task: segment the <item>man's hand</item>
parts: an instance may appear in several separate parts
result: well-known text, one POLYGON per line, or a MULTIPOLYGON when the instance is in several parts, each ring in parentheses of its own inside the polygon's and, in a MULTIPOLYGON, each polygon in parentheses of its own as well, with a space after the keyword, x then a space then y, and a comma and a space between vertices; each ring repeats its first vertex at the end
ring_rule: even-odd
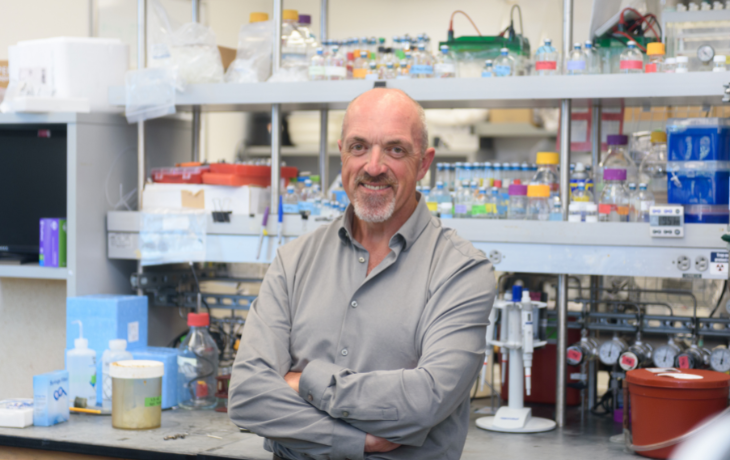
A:
POLYGON ((401 446, 400 445, 379 437, 370 434, 366 434, 364 453, 383 453, 392 451, 401 446))
POLYGON ((288 372, 284 377, 286 382, 295 392, 299 393, 299 383, 302 373, 300 372, 288 372))

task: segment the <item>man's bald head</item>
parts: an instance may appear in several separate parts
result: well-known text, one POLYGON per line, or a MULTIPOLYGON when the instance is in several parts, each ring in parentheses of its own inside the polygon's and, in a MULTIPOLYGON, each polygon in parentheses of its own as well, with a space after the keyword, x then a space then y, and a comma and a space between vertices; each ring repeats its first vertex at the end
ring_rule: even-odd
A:
POLYGON ((383 110, 393 110, 394 107, 401 109, 407 108, 414 111, 416 125, 412 128, 415 130, 414 137, 419 143, 418 150, 421 154, 425 153, 428 146, 428 134, 424 110, 419 103, 414 100, 404 92, 398 89, 380 88, 374 88, 360 95, 351 101, 347 108, 343 122, 341 136, 342 141, 345 138, 349 115, 364 105, 375 106, 383 110))

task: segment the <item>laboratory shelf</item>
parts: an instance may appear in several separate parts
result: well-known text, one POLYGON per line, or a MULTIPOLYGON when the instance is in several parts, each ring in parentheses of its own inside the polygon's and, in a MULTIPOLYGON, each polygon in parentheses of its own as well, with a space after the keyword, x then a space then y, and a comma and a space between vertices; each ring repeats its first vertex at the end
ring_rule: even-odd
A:
MULTIPOLYGON (((403 90, 426 108, 512 108, 559 107, 561 99, 572 99, 578 108, 593 100, 599 100, 606 106, 621 106, 720 105, 723 92, 723 85, 730 82, 730 73, 695 72, 684 74, 655 74, 560 76, 532 76, 488 79, 473 78, 393 80, 375 83, 403 90)), ((375 82, 360 80, 326 81, 231 84, 227 83, 188 85, 184 92, 177 92, 177 105, 180 110, 191 110, 193 106, 201 106, 203 111, 268 111, 271 104, 281 104, 283 110, 344 109, 352 99, 373 87, 375 82)), ((109 88, 110 104, 121 106, 125 105, 125 87, 119 86, 109 88)))
MULTIPOLYGON (((721 237, 725 231, 725 225, 686 224, 684 238, 651 238, 649 224, 637 223, 610 223, 584 224, 565 222, 546 222, 503 220, 450 219, 441 221, 445 227, 451 228, 489 256, 498 271, 541 273, 565 273, 591 275, 636 276, 686 278, 727 279, 727 266, 718 267, 711 263, 714 254, 728 251, 721 237), (690 264, 686 270, 680 270, 678 260, 688 257, 690 264)), ((216 223, 208 216, 206 261, 234 263, 245 262, 271 262, 279 240, 274 236, 264 237, 260 259, 256 258, 261 228, 261 216, 231 215, 231 223, 216 223)), ((112 259, 139 259, 139 213, 116 211, 107 214, 108 244, 108 256, 112 259)), ((284 218, 282 235, 284 243, 328 222, 311 218, 305 221, 298 216, 288 215, 284 218)), ((268 235, 277 235, 276 223, 270 218, 267 229, 268 235)))
POLYGON ((32 264, 14 265, 0 265, 0 278, 14 278, 37 279, 45 279, 66 280, 68 276, 68 269, 66 268, 41 267, 36 263, 32 264))

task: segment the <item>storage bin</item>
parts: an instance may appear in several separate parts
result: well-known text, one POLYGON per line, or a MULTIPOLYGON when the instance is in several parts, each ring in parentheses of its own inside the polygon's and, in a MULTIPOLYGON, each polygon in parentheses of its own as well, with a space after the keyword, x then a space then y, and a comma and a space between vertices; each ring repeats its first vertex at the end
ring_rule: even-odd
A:
POLYGON ((668 204, 695 204, 718 205, 727 205, 729 193, 730 161, 668 161, 667 166, 668 204))
POLYGON ((669 162, 680 161, 730 161, 730 120, 721 118, 692 118, 690 119, 670 119, 667 124, 667 145, 669 162))

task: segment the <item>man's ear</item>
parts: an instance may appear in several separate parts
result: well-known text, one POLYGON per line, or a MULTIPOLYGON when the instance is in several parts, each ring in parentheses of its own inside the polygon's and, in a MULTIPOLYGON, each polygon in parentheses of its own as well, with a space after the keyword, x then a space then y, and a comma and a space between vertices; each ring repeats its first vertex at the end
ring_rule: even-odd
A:
POLYGON ((435 148, 428 148, 425 153, 421 156, 418 174, 417 180, 420 181, 426 174, 430 168, 434 158, 435 154, 435 148))

